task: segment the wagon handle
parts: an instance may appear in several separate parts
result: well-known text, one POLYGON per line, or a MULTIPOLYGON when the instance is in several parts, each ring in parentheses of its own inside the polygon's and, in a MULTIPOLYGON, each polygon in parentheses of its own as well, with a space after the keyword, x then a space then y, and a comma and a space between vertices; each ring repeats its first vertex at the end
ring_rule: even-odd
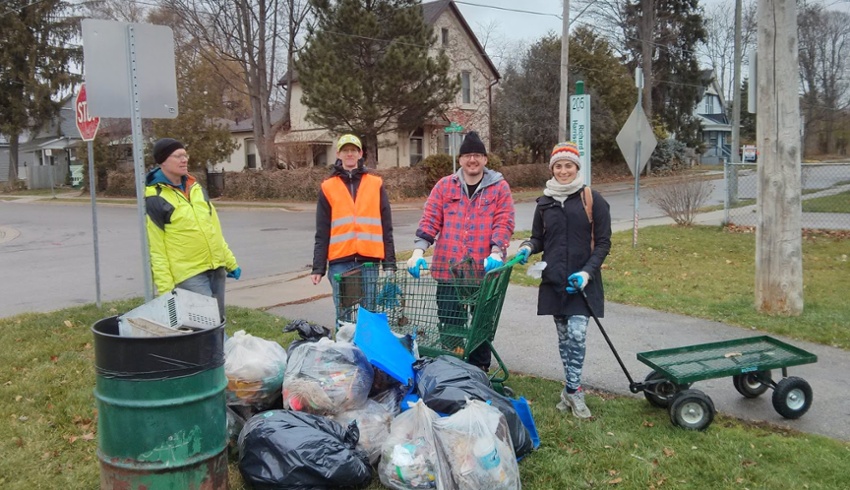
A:
MULTIPOLYGON (((637 393, 643 390, 643 385, 635 382, 626 367, 609 337, 591 306, 585 291, 580 289, 581 296, 583 297, 585 304, 592 317, 595 321, 598 327, 614 355, 629 382, 629 388, 632 393, 637 393)), ((578 284, 573 285, 578 289, 578 284)))

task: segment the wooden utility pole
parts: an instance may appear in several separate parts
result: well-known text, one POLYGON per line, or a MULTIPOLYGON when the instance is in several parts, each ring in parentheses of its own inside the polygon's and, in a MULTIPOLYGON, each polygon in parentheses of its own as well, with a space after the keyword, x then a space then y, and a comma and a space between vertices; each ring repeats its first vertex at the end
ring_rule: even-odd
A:
MULTIPOLYGON (((653 118, 653 111, 652 88, 654 85, 654 78, 652 68, 652 59, 654 48, 654 38, 653 34, 655 25, 655 0, 640 0, 641 18, 639 25, 639 36, 641 43, 641 64, 645 82, 643 88, 643 108, 646 116, 649 120, 651 125, 653 118)), ((646 175, 649 176, 651 171, 651 166, 648 161, 645 169, 646 175)))
POLYGON ((756 245, 755 301, 757 310, 765 313, 797 316, 803 312, 803 285, 802 276, 800 123, 798 93, 799 81, 796 0, 759 0, 758 7, 757 143, 759 152, 756 245))
POLYGON ((569 18, 570 0, 563 0, 561 53, 560 72, 559 116, 558 129, 558 142, 567 141, 569 136, 568 125, 568 103, 569 99, 568 94, 569 40, 569 34, 570 20, 569 18))

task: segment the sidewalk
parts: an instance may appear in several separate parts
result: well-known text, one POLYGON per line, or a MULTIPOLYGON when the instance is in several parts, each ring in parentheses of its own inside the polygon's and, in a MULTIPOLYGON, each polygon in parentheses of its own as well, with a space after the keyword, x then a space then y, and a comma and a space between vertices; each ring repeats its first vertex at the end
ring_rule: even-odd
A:
MULTIPOLYGON (((850 354, 842 350, 776 336, 782 340, 814 353, 819 357, 818 363, 790 368, 788 375, 805 378, 813 388, 814 400, 810 411, 798 420, 786 420, 776 413, 771 404, 771 391, 756 399, 744 399, 733 387, 731 377, 699 382, 694 386, 710 396, 718 411, 747 420, 764 421, 793 429, 850 441, 850 406, 847 402, 850 384, 844 373, 850 373, 850 354)), ((635 381, 642 381, 650 370, 635 358, 638 352, 754 336, 761 333, 717 322, 607 302, 606 317, 600 320, 635 381)), ((494 344, 500 355, 512 373, 522 373, 558 380, 564 377, 557 349, 557 337, 550 317, 536 316, 537 288, 510 285, 494 344)), ((228 304, 264 310, 290 320, 302 319, 329 326, 334 322, 330 283, 325 280, 314 287, 306 270, 301 273, 292 273, 228 284, 228 304)), ((642 394, 634 395, 629 392, 627 380, 596 326, 592 323, 588 329, 588 345, 583 384, 595 389, 643 398, 642 394)), ((724 215, 721 210, 700 215, 697 221, 703 224, 719 224, 724 215)), ((667 217, 641 221, 641 226, 672 223, 667 217)), ((631 222, 619 222, 612 227, 617 231, 632 229, 631 222)), ((508 253, 514 254, 521 241, 514 241, 508 253)), ((774 380, 780 379, 782 373, 774 371, 774 380)))

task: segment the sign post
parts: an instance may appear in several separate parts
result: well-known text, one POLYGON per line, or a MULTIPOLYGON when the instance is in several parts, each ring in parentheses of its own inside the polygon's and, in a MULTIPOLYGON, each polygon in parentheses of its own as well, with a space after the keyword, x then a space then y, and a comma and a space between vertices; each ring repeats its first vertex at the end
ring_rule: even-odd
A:
POLYGON ((93 141, 99 128, 100 118, 91 116, 89 112, 85 84, 82 84, 75 100, 75 118, 77 127, 83 140, 87 142, 88 168, 88 183, 90 191, 92 210, 93 241, 96 284, 96 304, 99 309, 101 306, 101 289, 99 263, 98 230, 97 223, 95 181, 95 176, 93 152, 93 141))
POLYGON ((456 173, 457 163, 457 154, 459 143, 459 137, 464 128, 456 122, 452 122, 450 125, 444 128, 444 132, 449 135, 449 141, 453 164, 453 173, 456 173))
POLYGON ((635 177, 634 202, 633 247, 637 247, 639 192, 639 175, 646 165, 657 144, 656 140, 642 107, 643 75, 641 69, 637 67, 636 74, 636 86, 638 90, 638 100, 636 105, 625 124, 616 138, 619 147, 624 156, 630 170, 635 177))
POLYGON ((576 86, 576 95, 570 96, 570 140, 574 142, 578 146, 581 168, 586 185, 591 186, 591 162, 590 153, 591 147, 590 96, 584 93, 584 81, 577 81, 576 86))
POLYGON ((153 299, 153 285, 146 228, 146 220, 143 145, 142 118, 175 118, 178 114, 173 32, 169 27, 84 18, 81 23, 83 39, 84 69, 91 93, 90 104, 91 113, 101 117, 130 118, 136 186, 137 206, 145 296, 146 303, 153 299))

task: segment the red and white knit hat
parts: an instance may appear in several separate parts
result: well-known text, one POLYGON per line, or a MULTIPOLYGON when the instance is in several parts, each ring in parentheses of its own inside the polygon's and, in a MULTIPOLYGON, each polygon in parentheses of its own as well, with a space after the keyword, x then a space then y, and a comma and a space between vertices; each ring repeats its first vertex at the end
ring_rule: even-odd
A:
POLYGON ((569 141, 556 144, 551 153, 549 165, 550 172, 552 170, 555 163, 564 160, 574 163, 579 170, 581 167, 579 152, 576 143, 569 141))

